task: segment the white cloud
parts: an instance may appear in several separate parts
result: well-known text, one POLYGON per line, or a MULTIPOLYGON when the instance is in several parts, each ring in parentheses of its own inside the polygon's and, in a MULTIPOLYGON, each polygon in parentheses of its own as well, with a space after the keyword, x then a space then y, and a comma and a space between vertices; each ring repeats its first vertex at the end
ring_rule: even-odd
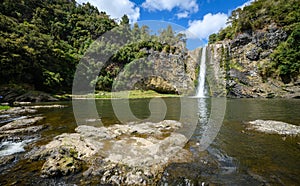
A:
POLYGON ((129 0, 77 0, 78 3, 84 3, 89 2, 93 5, 97 7, 99 10, 100 11, 104 11, 113 18, 120 19, 125 13, 129 18, 131 23, 134 22, 135 22, 139 19, 140 15, 140 8, 135 5, 134 3, 129 0))
POLYGON ((185 18, 189 17, 189 12, 185 11, 177 14, 175 15, 179 18, 177 19, 185 18))
MULTIPOLYGON (((197 37, 201 39, 205 39, 207 40, 210 34, 217 33, 221 28, 225 28, 227 26, 226 23, 229 15, 222 13, 213 14, 209 13, 205 15, 202 20, 199 20, 189 21, 189 26, 186 32, 187 37, 189 38, 193 38, 197 37)), ((236 9, 240 8, 243 9, 244 7, 249 5, 256 0, 250 0, 248 1, 242 5, 237 7, 236 9)), ((231 10, 230 13, 228 14, 231 14, 231 10)))
POLYGON ((242 9, 246 6, 250 5, 251 3, 255 1, 256 0, 250 0, 246 2, 242 5, 237 7, 236 9, 241 8, 242 9))
POLYGON ((142 7, 151 11, 160 10, 158 11, 166 10, 170 11, 175 8, 179 8, 182 12, 183 14, 185 10, 186 11, 190 13, 193 13, 198 12, 199 8, 197 2, 196 4, 196 0, 146 0, 142 5, 142 7))
POLYGON ((186 34, 188 38, 193 38, 197 37, 201 39, 208 39, 209 35, 210 35, 219 31, 220 29, 225 27, 226 25, 227 20, 228 16, 227 14, 221 13, 214 14, 208 13, 203 18, 203 20, 199 20, 189 21, 189 27, 187 30, 186 34))

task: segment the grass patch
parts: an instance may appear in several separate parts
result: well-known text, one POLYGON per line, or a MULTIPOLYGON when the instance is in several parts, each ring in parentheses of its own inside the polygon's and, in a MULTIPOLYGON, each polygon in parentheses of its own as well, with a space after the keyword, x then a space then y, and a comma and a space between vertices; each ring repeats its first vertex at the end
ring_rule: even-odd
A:
POLYGON ((0 110, 6 110, 12 107, 9 106, 6 106, 0 105, 0 110))
POLYGON ((58 95, 57 93, 57 95, 53 95, 53 97, 61 101, 66 101, 71 100, 71 95, 69 94, 62 94, 58 95))
POLYGON ((133 90, 129 91, 111 92, 99 91, 94 94, 81 95, 77 95, 72 97, 79 98, 91 98, 102 99, 121 98, 125 98, 129 97, 130 99, 144 98, 163 97, 180 97, 180 95, 172 94, 164 94, 158 93, 152 90, 143 91, 141 90, 133 90), (129 96, 128 95, 129 93, 129 96))
POLYGON ((164 94, 158 93, 152 90, 145 91, 137 90, 133 90, 135 91, 130 91, 129 96, 129 98, 145 98, 160 97, 179 97, 179 95, 175 94, 164 94))

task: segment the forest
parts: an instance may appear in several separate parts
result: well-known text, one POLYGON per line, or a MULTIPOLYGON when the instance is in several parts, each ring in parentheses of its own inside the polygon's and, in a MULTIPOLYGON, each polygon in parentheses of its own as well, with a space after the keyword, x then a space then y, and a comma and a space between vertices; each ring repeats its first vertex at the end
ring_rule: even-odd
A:
MULTIPOLYGON (((93 42, 97 40, 102 53, 97 55, 112 54, 106 62, 89 60, 86 71, 93 69, 100 63, 104 65, 100 72, 98 77, 89 77, 88 86, 95 86, 97 90, 110 91, 115 77, 126 65, 132 61, 149 55, 149 51, 163 51, 169 53, 174 53, 179 42, 186 44, 186 36, 181 33, 176 33, 170 26, 155 34, 152 33, 148 26, 135 24, 131 26, 128 18, 125 14, 120 20, 111 19, 105 12, 101 12, 95 7, 89 3, 79 4, 74 0, 5 0, 0 5, 0 70, 0 85, 26 85, 36 90, 40 90, 51 93, 67 93, 71 91, 74 75, 77 65, 93 42), (112 43, 99 39, 103 34, 109 32, 113 35, 111 37, 112 43), (120 44, 114 44, 117 40, 120 44), (120 47, 121 43, 125 46, 120 47)), ((270 24, 274 23, 285 30, 288 36, 272 53, 272 61, 261 70, 264 76, 273 77, 289 74, 295 77, 299 76, 300 62, 300 2, 296 0, 257 0, 248 6, 234 10, 229 17, 227 27, 209 37, 209 44, 220 41, 233 39, 242 33, 251 33, 257 30, 263 30, 270 24)), ((181 50, 187 51, 185 44, 181 50)))
MULTIPOLYGON (((121 20, 116 20, 112 19, 105 12, 101 12, 89 3, 83 4, 79 4, 74 0, 5 0, 0 5, 0 25, 1 29, 0 34, 0 85, 25 85, 30 86, 34 89, 52 93, 70 92, 76 67, 83 56, 92 43, 97 39, 101 42, 97 43, 103 48, 102 52, 112 54, 97 78, 90 79, 90 86, 96 85, 96 90, 110 90, 114 79, 118 73, 127 64, 133 60, 146 56, 148 50, 161 51, 169 53, 174 53, 175 49, 174 45, 179 41, 185 42, 185 34, 175 33, 170 26, 165 29, 160 30, 159 34, 151 34, 149 27, 136 24, 130 26, 128 17, 124 15, 121 20), (108 31, 113 35, 112 40, 128 40, 124 47, 120 47, 107 41, 102 43, 98 38, 108 31), (117 53, 112 53, 117 50, 117 53)), ((95 62, 90 61, 90 69, 96 66, 95 62)))

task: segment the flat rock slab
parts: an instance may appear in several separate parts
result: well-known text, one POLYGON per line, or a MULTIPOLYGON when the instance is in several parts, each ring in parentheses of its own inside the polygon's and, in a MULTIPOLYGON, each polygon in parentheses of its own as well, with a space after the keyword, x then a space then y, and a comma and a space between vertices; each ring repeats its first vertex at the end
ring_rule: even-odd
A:
POLYGON ((40 131, 48 126, 39 125, 41 126, 33 126, 22 128, 15 129, 11 130, 7 130, 7 131, 0 132, 0 136, 2 134, 12 135, 21 134, 29 135, 27 134, 33 134, 40 131))
POLYGON ((88 168, 83 174, 87 184, 92 184, 92 178, 97 178, 96 183, 106 184, 137 185, 155 185, 162 175, 164 168, 171 163, 191 161, 191 153, 183 148, 188 140, 184 135, 176 132, 176 130, 182 127, 181 122, 166 120, 158 123, 147 122, 138 124, 132 123, 121 125, 115 125, 108 127, 97 127, 82 125, 76 128, 76 133, 59 135, 52 141, 31 155, 31 160, 46 160, 41 171, 43 176, 49 176, 66 175, 80 171, 83 164, 88 168))
POLYGON ((300 134, 300 126, 295 125, 279 121, 267 120, 257 120, 253 121, 247 122, 248 126, 247 127, 248 130, 254 130, 265 133, 273 134, 286 135, 295 136, 300 134))
POLYGON ((14 107, 7 110, 4 110, 0 111, 0 114, 12 114, 17 115, 28 114, 26 113, 32 114, 37 112, 37 110, 26 107, 14 107))
POLYGON ((19 129, 25 127, 27 127, 33 125, 39 121, 40 121, 45 118, 41 117, 32 117, 34 118, 29 118, 19 119, 11 122, 1 127, 0 128, 0 133, 6 131, 15 129, 19 129))
POLYGON ((64 105, 60 105, 57 104, 53 105, 41 105, 27 106, 27 108, 32 109, 48 108, 64 108, 68 106, 64 105))

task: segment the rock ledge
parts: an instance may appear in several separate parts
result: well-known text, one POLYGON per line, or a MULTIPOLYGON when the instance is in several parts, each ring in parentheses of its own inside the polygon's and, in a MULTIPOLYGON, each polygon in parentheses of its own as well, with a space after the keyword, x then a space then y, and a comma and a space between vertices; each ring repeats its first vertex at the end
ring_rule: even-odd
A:
POLYGON ((41 171, 43 176, 49 177, 50 176, 66 175, 79 172, 85 167, 82 181, 86 184, 98 183, 105 184, 138 185, 153 185, 157 184, 164 170, 170 163, 179 162, 185 162, 190 160, 191 156, 190 152, 183 148, 188 139, 183 135, 175 131, 181 127, 181 122, 166 120, 158 123, 147 122, 143 123, 131 123, 124 125, 115 125, 108 127, 96 127, 83 125, 76 128, 76 133, 59 135, 52 141, 35 152, 31 157, 32 160, 46 160, 41 171))
POLYGON ((254 120, 256 121, 252 121, 248 122, 249 126, 247 126, 247 129, 250 130, 254 130, 265 133, 273 134, 286 135, 295 136, 300 134, 300 126, 294 125, 279 121, 265 120, 254 120))

